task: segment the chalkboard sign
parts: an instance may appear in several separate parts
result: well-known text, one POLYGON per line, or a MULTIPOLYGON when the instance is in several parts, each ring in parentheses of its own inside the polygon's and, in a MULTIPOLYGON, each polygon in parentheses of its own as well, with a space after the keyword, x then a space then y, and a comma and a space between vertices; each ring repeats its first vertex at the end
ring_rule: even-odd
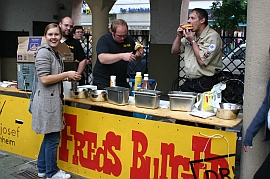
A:
POLYGON ((18 36, 29 36, 29 32, 19 31, 0 31, 0 58, 3 57, 9 58, 10 57, 16 57, 17 55, 18 40, 18 36))

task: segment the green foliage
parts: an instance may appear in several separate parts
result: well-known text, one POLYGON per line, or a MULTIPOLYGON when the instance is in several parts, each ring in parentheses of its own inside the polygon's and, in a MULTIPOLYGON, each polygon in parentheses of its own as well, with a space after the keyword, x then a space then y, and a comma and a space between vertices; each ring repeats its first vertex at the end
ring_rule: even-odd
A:
POLYGON ((211 17, 212 17, 214 21, 213 26, 214 28, 219 27, 222 29, 227 30, 236 30, 238 25, 238 23, 246 23, 247 11, 247 0, 223 0, 221 4, 221 0, 215 0, 212 4, 211 8, 212 12, 211 17))

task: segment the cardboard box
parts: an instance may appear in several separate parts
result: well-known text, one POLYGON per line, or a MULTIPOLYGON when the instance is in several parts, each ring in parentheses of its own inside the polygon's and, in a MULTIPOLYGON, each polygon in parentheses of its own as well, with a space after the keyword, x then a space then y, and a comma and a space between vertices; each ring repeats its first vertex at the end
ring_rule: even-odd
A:
MULTIPOLYGON (((33 36, 31 37, 18 37, 18 41, 17 58, 17 62, 35 62, 34 55, 35 52, 38 48, 40 46, 45 43, 46 43, 46 39, 44 37, 40 36, 33 36)), ((59 44, 59 50, 63 57, 63 60, 66 61, 70 62, 73 61, 73 54, 65 43, 61 43, 63 44, 59 44)))
POLYGON ((17 62, 35 62, 34 56, 34 52, 36 51, 39 46, 46 42, 45 38, 43 37, 18 37, 18 41, 17 58, 17 62))
POLYGON ((74 56, 70 49, 68 47, 66 43, 64 42, 65 43, 60 43, 58 46, 58 50, 62 55, 64 63, 65 62, 74 62, 74 56))

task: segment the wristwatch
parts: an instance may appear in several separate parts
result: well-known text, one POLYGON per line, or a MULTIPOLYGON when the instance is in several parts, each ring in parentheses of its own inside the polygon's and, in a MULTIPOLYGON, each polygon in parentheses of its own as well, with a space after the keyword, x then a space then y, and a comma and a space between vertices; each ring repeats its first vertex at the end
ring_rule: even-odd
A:
POLYGON ((191 47, 194 43, 195 42, 197 41, 194 40, 193 39, 190 43, 191 47))

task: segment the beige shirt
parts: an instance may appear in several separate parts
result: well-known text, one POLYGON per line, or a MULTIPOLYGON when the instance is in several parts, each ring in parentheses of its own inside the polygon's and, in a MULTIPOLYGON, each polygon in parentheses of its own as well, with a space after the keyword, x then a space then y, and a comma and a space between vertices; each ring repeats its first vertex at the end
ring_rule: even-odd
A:
POLYGON ((203 76, 212 76, 221 70, 222 70, 222 41, 219 34, 208 26, 206 26, 206 27, 203 31, 200 37, 195 37, 196 44, 199 46, 200 50, 200 56, 205 65, 206 66, 200 66, 195 57, 192 46, 190 46, 190 43, 184 38, 181 39, 180 53, 184 53, 184 57, 185 65, 184 69, 187 78, 195 79, 193 78, 199 78, 203 76))

